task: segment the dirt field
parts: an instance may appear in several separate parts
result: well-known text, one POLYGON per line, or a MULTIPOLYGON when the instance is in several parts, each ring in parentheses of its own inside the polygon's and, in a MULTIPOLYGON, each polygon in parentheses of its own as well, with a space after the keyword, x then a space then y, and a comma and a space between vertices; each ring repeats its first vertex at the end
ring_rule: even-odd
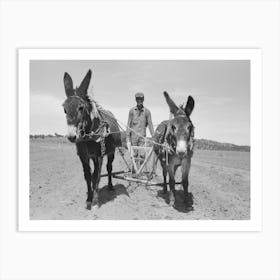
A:
MULTIPOLYGON (((160 187, 150 187, 129 183, 123 180, 113 179, 115 191, 109 192, 106 187, 107 178, 102 178, 100 184, 100 207, 95 206, 91 211, 85 210, 86 193, 87 189, 83 176, 82 166, 76 153, 75 145, 62 138, 48 138, 44 139, 30 139, 30 219, 37 219, 201 219, 238 220, 250 219, 250 152, 195 151, 192 162, 189 181, 190 182, 189 191, 193 193, 194 203, 194 210, 186 213, 183 206, 183 193, 181 185, 176 185, 177 192, 179 197, 176 209, 167 204, 165 199, 162 195, 160 187)), ((113 171, 125 170, 125 165, 117 152, 113 167, 113 171)), ((161 169, 158 165, 156 181, 162 182, 161 169)), ((180 167, 176 173, 177 181, 180 181, 180 167)), ((106 173, 106 158, 103 164, 103 173, 106 173)))

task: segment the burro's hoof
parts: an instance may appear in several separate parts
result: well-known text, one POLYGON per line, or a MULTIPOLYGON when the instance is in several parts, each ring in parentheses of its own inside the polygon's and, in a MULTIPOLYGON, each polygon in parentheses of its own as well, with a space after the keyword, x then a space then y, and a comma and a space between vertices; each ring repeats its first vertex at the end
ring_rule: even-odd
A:
POLYGON ((169 203, 172 207, 173 206, 175 205, 175 197, 172 192, 170 192, 169 197, 169 203))
POLYGON ((193 203, 194 203, 193 201, 193 197, 192 193, 188 193, 188 194, 185 198, 185 208, 187 212, 192 211, 194 210, 193 203))
POLYGON ((93 198, 92 205, 93 206, 99 205, 98 204, 98 197, 94 197, 96 198, 93 198))
POLYGON ((186 211, 189 212, 194 210, 194 207, 192 206, 186 206, 186 211))
POLYGON ((92 202, 87 201, 86 204, 86 208, 87 210, 91 210, 92 206, 92 202))

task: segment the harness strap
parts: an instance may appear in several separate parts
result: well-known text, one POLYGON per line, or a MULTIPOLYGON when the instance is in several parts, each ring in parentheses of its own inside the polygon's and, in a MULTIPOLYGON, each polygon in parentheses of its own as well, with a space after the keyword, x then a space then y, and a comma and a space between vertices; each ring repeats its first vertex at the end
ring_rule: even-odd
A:
POLYGON ((164 143, 163 141, 166 150, 169 154, 170 152, 174 153, 174 147, 168 143, 168 139, 167 139, 169 135, 169 133, 171 129, 170 125, 170 121, 169 121, 166 128, 164 138, 164 143))
POLYGON ((100 140, 101 150, 101 156, 103 157, 105 154, 106 150, 105 141, 105 137, 101 136, 100 140))
MULTIPOLYGON (((167 142, 169 142, 168 140, 170 129, 171 131, 170 121, 169 121, 166 128, 164 136, 164 143, 163 143, 165 147, 166 155, 166 159, 168 164, 168 154, 173 154, 175 151, 175 147, 174 147, 167 142)), ((191 158, 193 154, 194 142, 194 127, 192 123, 192 129, 191 131, 189 140, 187 144, 189 149, 190 154, 191 158)))

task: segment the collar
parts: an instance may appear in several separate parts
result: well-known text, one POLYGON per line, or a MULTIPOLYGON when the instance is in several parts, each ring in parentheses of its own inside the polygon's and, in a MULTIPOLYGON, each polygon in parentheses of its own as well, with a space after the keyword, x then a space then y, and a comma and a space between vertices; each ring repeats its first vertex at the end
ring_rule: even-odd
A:
POLYGON ((140 111, 145 111, 144 110, 145 107, 143 106, 144 107, 140 110, 139 110, 137 106, 136 107, 135 105, 134 110, 140 111))

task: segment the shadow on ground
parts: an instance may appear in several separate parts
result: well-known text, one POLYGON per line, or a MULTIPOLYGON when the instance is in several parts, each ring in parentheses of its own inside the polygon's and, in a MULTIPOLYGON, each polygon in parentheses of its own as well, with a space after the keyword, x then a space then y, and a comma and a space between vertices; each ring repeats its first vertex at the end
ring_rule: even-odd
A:
POLYGON ((108 202, 113 200, 119 196, 125 194, 123 195, 129 196, 129 195, 124 185, 120 184, 116 184, 115 186, 114 184, 113 190, 109 190, 108 186, 107 185, 100 189, 99 188, 99 192, 98 203, 99 207, 108 202))
MULTIPOLYGON (((173 208, 180 212, 187 213, 193 211, 193 196, 191 192, 189 192, 189 194, 188 203, 186 204, 185 200, 184 191, 182 190, 176 190, 176 197, 175 204, 173 208)), ((157 192, 157 197, 159 197, 163 199, 168 205, 169 203, 169 192, 165 193, 161 190, 157 192)))

